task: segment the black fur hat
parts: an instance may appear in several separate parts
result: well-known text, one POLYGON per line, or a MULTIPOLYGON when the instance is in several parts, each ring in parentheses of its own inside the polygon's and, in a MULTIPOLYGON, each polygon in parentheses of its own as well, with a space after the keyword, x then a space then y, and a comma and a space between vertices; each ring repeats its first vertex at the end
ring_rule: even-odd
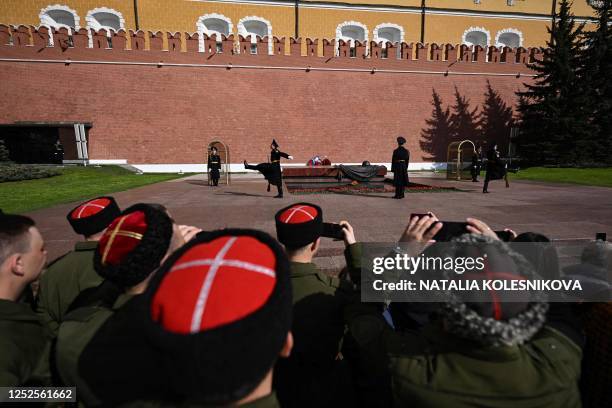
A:
POLYGON ((141 282, 157 269, 167 252, 171 242, 173 233, 173 223, 166 212, 153 206, 141 203, 131 206, 112 222, 100 240, 94 256, 94 267, 99 275, 121 287, 131 287, 141 282))
POLYGON ((397 138, 397 143, 400 145, 402 145, 406 143, 406 139, 403 137, 401 136, 397 138))
POLYGON ((109 196, 102 196, 83 202, 73 209, 67 214, 67 219, 74 231, 78 234, 86 236, 90 236, 102 231, 117 217, 119 216, 121 212, 114 198, 109 196))
POLYGON ((314 204, 302 202, 293 204, 278 211, 275 216, 275 220, 278 240, 289 249, 296 249, 301 248, 313 242, 321 236, 323 231, 323 226, 322 209, 318 206, 314 204))
POLYGON ((228 229, 198 235, 170 257, 153 277, 145 295, 148 312, 145 322, 147 337, 159 353, 173 393, 180 399, 217 406, 231 404, 245 397, 257 387, 272 368, 284 345, 291 327, 292 295, 289 277, 289 262, 281 246, 266 233, 254 230, 238 229, 228 229))

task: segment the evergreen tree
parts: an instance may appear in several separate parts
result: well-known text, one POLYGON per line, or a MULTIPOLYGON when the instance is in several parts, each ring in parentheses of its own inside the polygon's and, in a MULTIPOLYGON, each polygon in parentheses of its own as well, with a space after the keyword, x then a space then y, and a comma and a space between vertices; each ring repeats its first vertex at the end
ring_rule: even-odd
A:
POLYGON ((452 107, 453 112, 450 117, 450 136, 451 140, 456 141, 464 139, 476 140, 480 139, 480 134, 477 122, 478 122, 477 107, 472 112, 470 109, 470 102, 466 97, 461 95, 455 86, 455 103, 452 107))
POLYGON ((0 140, 0 163, 5 162, 9 162, 10 160, 9 151, 7 147, 5 145, 4 140, 0 140))
POLYGON ((588 85, 590 107, 593 111, 592 122, 592 134, 589 141, 593 146, 594 155, 593 160, 600 164, 612 164, 612 28, 612 1, 593 2, 598 19, 598 25, 597 30, 586 33, 587 48, 585 52, 583 78, 588 85))
POLYGON ((521 154, 532 164, 578 164, 589 160, 593 153, 587 142, 591 133, 591 113, 589 108, 588 91, 585 83, 581 81, 580 74, 583 61, 583 49, 584 44, 583 25, 577 25, 570 10, 572 3, 568 0, 562 0, 555 25, 548 29, 552 39, 547 43, 548 48, 544 50, 542 61, 537 61, 531 65, 537 74, 533 84, 525 84, 526 91, 517 93, 519 100, 518 110, 521 114, 521 134, 518 140, 521 154))
POLYGON ((482 110, 480 114, 478 126, 480 127, 482 138, 488 146, 492 146, 496 142, 501 150, 509 145, 510 127, 513 122, 513 115, 512 108, 508 106, 498 93, 492 87, 489 81, 487 81, 487 91, 485 95, 485 101, 482 110))
POLYGON ((447 161, 447 150, 450 138, 450 112, 448 107, 444 110, 441 97, 434 89, 432 99, 433 110, 431 118, 426 120, 427 128, 421 131, 421 137, 420 146, 423 151, 429 154, 428 160, 443 162, 447 161))

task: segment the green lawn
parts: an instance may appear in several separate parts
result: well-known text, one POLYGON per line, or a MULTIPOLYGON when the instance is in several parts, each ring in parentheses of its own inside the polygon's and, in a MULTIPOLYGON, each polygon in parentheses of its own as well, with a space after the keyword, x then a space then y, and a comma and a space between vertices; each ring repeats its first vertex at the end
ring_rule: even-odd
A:
POLYGON ((186 176, 177 174, 136 174, 117 166, 87 167, 68 166, 60 169, 62 174, 51 178, 0 183, 0 208, 9 213, 21 213, 62 203, 70 202, 129 189, 186 176))
POLYGON ((550 182, 568 183, 586 185, 612 187, 612 168, 555 168, 533 167, 527 169, 521 170, 516 174, 509 174, 510 178, 516 180, 532 180, 550 182))

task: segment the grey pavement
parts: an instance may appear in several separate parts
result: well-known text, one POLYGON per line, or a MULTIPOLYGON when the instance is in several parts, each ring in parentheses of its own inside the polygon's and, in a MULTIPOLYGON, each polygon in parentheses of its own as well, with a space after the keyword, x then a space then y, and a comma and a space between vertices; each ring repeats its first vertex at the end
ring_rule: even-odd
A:
MULTIPOLYGON (((228 227, 244 227, 260 229, 274 235, 274 215, 277 210, 293 202, 310 201, 322 207, 325 221, 335 222, 346 219, 354 226, 358 240, 374 242, 394 242, 401 234, 411 213, 434 211, 442 220, 461 221, 471 215, 487 223, 494 229, 511 228, 518 232, 532 231, 542 233, 554 239, 565 240, 588 239, 594 237, 596 232, 606 232, 612 237, 612 188, 520 181, 515 182, 507 189, 502 181, 491 182, 487 195, 481 193, 482 183, 448 181, 438 175, 432 178, 431 173, 422 178, 411 176, 414 182, 439 186, 455 186, 461 192, 407 193, 405 200, 393 200, 390 193, 364 194, 319 194, 293 195, 286 193, 284 199, 274 199, 275 190, 266 193, 266 184, 262 177, 236 176, 230 186, 209 187, 201 175, 156 184, 113 194, 122 208, 138 202, 153 202, 165 205, 179 223, 195 225, 206 230, 228 227)), ((73 233, 65 219, 66 213, 78 203, 69 203, 29 213, 35 219, 47 241, 51 259, 71 249, 79 237, 73 233)), ((317 262, 327 269, 337 269, 342 262, 342 243, 325 239, 317 262)))

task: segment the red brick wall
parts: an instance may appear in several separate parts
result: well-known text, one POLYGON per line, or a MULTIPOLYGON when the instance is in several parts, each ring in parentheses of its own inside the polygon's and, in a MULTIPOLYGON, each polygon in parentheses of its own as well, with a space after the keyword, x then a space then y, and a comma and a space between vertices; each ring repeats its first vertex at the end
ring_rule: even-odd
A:
MULTIPOLYGON (((529 77, 479 75, 467 76, 432 74, 267 70, 257 69, 114 65, 97 65, 0 61, 0 124, 21 121, 76 121, 94 123, 89 133, 89 153, 91 159, 127 159, 128 163, 202 163, 208 142, 219 139, 228 145, 233 163, 265 160, 271 139, 275 137, 283 150, 293 155, 297 162, 306 162, 313 154, 325 154, 334 162, 388 162, 397 136, 405 136, 414 161, 423 161, 419 144, 420 134, 432 112, 432 88, 441 95, 445 105, 453 104, 455 87, 471 101, 473 108, 483 102, 487 79, 509 105, 515 104, 515 93, 529 77)), ((0 46, 0 58, 54 59, 191 63, 307 67, 420 70, 440 71, 469 72, 529 74, 529 70, 522 64, 448 62, 305 57, 297 56, 239 55, 152 51, 130 51, 72 48, 63 50, 59 48, 0 46)))

